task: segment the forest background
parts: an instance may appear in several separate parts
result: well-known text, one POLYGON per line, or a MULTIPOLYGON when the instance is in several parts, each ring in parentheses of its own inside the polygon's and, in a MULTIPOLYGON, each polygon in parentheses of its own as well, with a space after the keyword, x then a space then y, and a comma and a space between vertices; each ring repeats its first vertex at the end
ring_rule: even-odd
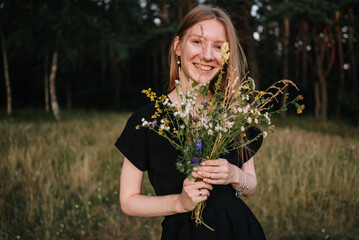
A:
MULTIPOLYGON (((0 4, 0 31, 2 52, 0 92, 1 96, 0 107, 10 113, 13 109, 36 108, 53 109, 57 115, 58 108, 63 109, 79 108, 93 109, 132 110, 146 102, 145 98, 136 97, 143 88, 151 87, 157 92, 166 93, 169 79, 168 56, 169 45, 180 21, 186 13, 198 3, 194 0, 181 1, 175 0, 148 1, 112 0, 103 0, 21 1, 17 0, 7 1, 2 0, 0 4)), ((263 1, 235 0, 229 1, 203 0, 199 3, 210 3, 226 9, 230 15, 241 39, 249 61, 249 73, 256 81, 257 88, 264 89, 279 79, 290 79, 296 83, 305 99, 306 114, 323 119, 331 118, 339 121, 343 119, 357 125, 359 116, 357 62, 358 50, 358 0, 331 1, 317 0, 307 0, 295 1, 283 0, 263 1)))
MULTIPOLYGON (((289 79, 296 83, 304 97, 305 110, 302 115, 296 116, 296 109, 290 108, 287 114, 273 120, 277 130, 268 136, 256 157, 256 169, 259 183, 255 195, 245 200, 260 221, 269 239, 359 239, 359 177, 359 111, 357 62, 358 52, 358 14, 359 0, 326 1, 322 0, 130 0, 68 0, 46 1, 0 0, 0 42, 1 46, 0 75, 0 239, 159 239, 161 218, 137 218, 124 215, 119 206, 119 177, 123 158, 113 145, 132 111, 149 101, 140 91, 150 87, 158 93, 166 93, 169 79, 168 56, 169 45, 179 23, 187 12, 198 4, 212 4, 224 8, 232 18, 249 62, 249 73, 256 82, 257 89, 264 90, 279 79, 289 79)), ((146 176, 143 187, 143 194, 154 194, 146 176)), ((298 92, 289 89, 290 96, 297 96, 298 92)))

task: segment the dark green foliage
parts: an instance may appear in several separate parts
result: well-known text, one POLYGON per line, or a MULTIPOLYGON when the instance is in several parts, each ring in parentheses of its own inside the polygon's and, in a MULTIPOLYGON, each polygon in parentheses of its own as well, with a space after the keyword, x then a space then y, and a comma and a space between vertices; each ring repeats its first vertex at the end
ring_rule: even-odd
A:
MULTIPOLYGON (((51 62, 45 62, 46 55, 49 60, 56 49, 59 53, 57 75, 57 91, 60 107, 130 109, 136 108, 145 102, 145 98, 136 98, 141 89, 151 87, 158 92, 166 92, 169 77, 168 54, 171 39, 177 28, 180 10, 185 14, 188 10, 187 1, 165 0, 138 1, 128 0, 70 0, 52 1, 40 0, 34 1, 0 0, 0 25, 6 41, 14 109, 39 107, 44 105, 44 72, 45 64, 49 68, 51 62), (168 15, 164 14, 163 9, 167 9, 168 15)), ((283 19, 287 17, 290 21, 289 65, 289 78, 299 86, 305 98, 308 114, 313 114, 315 102, 314 83, 317 79, 315 65, 314 41, 319 37, 324 26, 329 25, 335 39, 335 27, 339 25, 342 32, 344 63, 351 64, 353 57, 358 56, 357 36, 359 2, 355 0, 336 1, 316 0, 235 0, 231 1, 217 0, 197 1, 223 7, 229 14, 241 38, 248 59, 253 58, 253 49, 256 57, 259 71, 258 79, 261 90, 282 78, 283 69, 281 44, 283 19), (301 48, 299 43, 306 36, 308 49, 305 65, 307 66, 306 76, 302 75, 303 65, 301 48), (349 50, 349 26, 354 28, 354 50, 349 50), (305 20, 309 25, 307 32, 301 33, 301 24, 305 20), (334 18, 335 11, 340 11, 341 17, 337 23, 334 18), (349 17, 349 9, 353 9, 353 16, 349 17), (251 40, 254 33, 260 38, 251 40)), ((327 76, 329 103, 328 116, 334 116, 335 106, 338 101, 343 105, 342 112, 343 118, 352 118, 354 123, 358 121, 359 112, 358 105, 358 80, 353 79, 353 72, 358 66, 351 66, 345 72, 344 93, 338 94, 339 76, 338 60, 335 58, 334 66, 327 76)), ((3 71, 3 61, 1 57, 0 64, 0 107, 5 108, 5 89, 3 71)))

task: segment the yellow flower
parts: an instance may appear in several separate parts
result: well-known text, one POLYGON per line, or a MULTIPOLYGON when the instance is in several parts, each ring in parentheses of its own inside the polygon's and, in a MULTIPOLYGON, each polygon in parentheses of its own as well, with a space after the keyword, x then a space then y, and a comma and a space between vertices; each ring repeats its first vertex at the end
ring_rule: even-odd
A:
POLYGON ((164 133, 163 130, 164 129, 159 128, 158 133, 160 135, 162 135, 164 133))
POLYGON ((275 127, 275 125, 272 125, 268 128, 271 130, 273 130, 275 127))
POLYGON ((159 97, 159 100, 162 102, 166 100, 167 96, 165 95, 163 95, 159 97))
POLYGON ((260 91, 260 95, 262 96, 266 93, 264 91, 260 91))
POLYGON ((303 104, 297 107, 297 114, 301 114, 305 108, 305 105, 303 104))
POLYGON ((298 95, 298 100, 303 100, 304 99, 302 95, 298 95))
POLYGON ((228 42, 224 42, 221 47, 221 58, 222 66, 228 61, 230 54, 229 50, 229 46, 228 42))

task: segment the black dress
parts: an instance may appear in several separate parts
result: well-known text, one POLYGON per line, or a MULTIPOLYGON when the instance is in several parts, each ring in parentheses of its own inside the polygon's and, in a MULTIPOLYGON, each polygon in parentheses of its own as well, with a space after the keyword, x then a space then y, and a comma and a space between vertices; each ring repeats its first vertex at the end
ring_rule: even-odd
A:
MULTIPOLYGON (((166 216, 162 224, 163 229, 161 239, 176 240, 191 240, 204 239, 209 240, 216 239, 220 240, 243 239, 266 239, 261 226, 256 218, 251 211, 243 201, 235 197, 235 191, 231 185, 213 185, 213 189, 207 201, 203 213, 203 221, 209 226, 216 230, 212 231, 202 225, 196 226, 195 221, 191 219, 191 212, 166 216)), ((150 120, 155 110, 154 103, 150 103, 133 113, 129 119, 121 135, 115 145, 132 164, 142 171, 148 171, 148 176, 157 196, 172 194, 179 194, 182 190, 182 186, 185 176, 176 169, 176 161, 179 154, 167 140, 156 133, 146 128, 135 129, 137 125, 141 125, 141 119, 144 118, 150 120)), ((223 157, 227 159, 230 163, 235 164, 241 167, 243 162, 247 161, 259 148, 262 143, 262 137, 252 143, 249 146, 250 151, 245 159, 241 159, 237 151, 233 151, 223 157)), ((253 138, 261 132, 255 128, 251 128, 247 133, 247 138, 253 138)))

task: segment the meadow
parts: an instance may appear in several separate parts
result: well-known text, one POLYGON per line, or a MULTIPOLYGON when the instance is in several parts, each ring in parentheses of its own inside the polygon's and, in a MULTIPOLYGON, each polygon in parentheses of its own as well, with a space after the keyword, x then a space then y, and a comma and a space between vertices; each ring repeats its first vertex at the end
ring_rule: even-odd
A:
MULTIPOLYGON (((0 117, 0 239, 159 239, 161 218, 143 218, 126 216, 121 210, 119 203, 120 174, 123 157, 113 145, 126 123, 129 113, 100 112, 64 112, 61 121, 55 122, 51 117, 37 111, 16 113, 14 119, 0 117)), ((245 200, 261 223, 269 239, 359 239, 359 128, 332 122, 321 122, 309 117, 297 116, 275 121, 276 127, 274 133, 269 134, 255 159, 258 182, 256 193, 245 200)), ((142 189, 144 194, 154 194, 147 177, 142 189)))

